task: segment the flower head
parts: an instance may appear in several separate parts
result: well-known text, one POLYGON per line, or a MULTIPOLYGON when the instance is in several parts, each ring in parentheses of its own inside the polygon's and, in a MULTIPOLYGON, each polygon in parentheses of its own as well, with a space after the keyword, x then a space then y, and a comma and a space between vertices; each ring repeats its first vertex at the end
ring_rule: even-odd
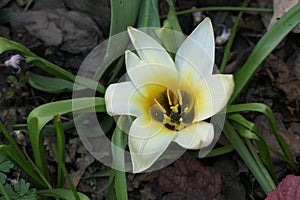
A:
POLYGON ((216 39, 216 43, 217 45, 221 45, 225 44, 228 40, 231 34, 231 29, 227 29, 227 27, 223 24, 218 24, 217 26, 221 27, 222 29, 221 35, 217 36, 216 39))
POLYGON ((15 70, 15 74, 19 74, 21 71, 21 66, 20 68, 19 64, 21 60, 25 60, 24 59, 21 55, 17 54, 12 56, 11 55, 10 59, 5 61, 4 65, 8 67, 10 66, 14 68, 15 70))
POLYGON ((208 146, 212 141, 214 137, 214 130, 212 124, 204 121, 220 111, 225 107, 233 90, 234 84, 232 75, 228 75, 212 74, 214 63, 214 38, 213 31, 210 19, 206 18, 191 34, 182 44, 176 54, 174 61, 166 50, 155 40, 145 33, 131 27, 128 28, 128 32, 133 45, 138 53, 136 54, 130 51, 126 51, 126 69, 131 81, 112 84, 107 89, 105 96, 106 107, 109 115, 131 115, 136 117, 129 130, 128 141, 133 167, 133 172, 140 172, 149 168, 162 154, 167 148, 172 141, 187 149, 199 149, 208 146))

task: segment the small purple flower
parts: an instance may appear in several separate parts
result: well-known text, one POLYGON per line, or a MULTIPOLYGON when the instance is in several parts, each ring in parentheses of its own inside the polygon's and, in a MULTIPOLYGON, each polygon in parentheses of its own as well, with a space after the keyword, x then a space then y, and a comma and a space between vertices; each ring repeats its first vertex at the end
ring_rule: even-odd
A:
POLYGON ((4 65, 8 67, 9 66, 13 67, 15 70, 16 71, 13 73, 18 74, 21 72, 21 67, 19 65, 20 61, 25 59, 23 58, 25 57, 20 56, 22 55, 17 54, 12 56, 11 55, 10 59, 5 61, 4 65))
POLYGON ((221 35, 217 36, 216 39, 216 43, 217 45, 221 45, 225 44, 228 40, 231 34, 231 29, 227 29, 227 27, 223 24, 219 24, 216 26, 221 27, 222 27, 223 30, 222 31, 221 35))

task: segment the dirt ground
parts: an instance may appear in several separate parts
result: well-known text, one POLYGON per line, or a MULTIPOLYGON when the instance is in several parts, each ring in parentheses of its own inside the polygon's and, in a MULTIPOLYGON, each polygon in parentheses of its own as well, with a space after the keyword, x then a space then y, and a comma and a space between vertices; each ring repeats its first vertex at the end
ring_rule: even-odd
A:
MULTIPOLYGON (((36 54, 70 71, 75 73, 88 53, 100 42, 108 37, 110 20, 110 6, 108 0, 37 0, 30 6, 28 11, 23 11, 27 0, 0 0, 0 9, 12 9, 12 17, 0 21, 0 36, 22 43, 36 54)), ((219 157, 199 159, 194 158, 188 153, 171 165, 161 170, 145 174, 127 174, 128 191, 129 199, 171 199, 175 200, 186 199, 228 199, 232 200, 255 199, 265 199, 265 194, 237 153, 233 152, 219 157)), ((291 32, 270 55, 239 98, 238 103, 249 102, 257 102, 264 103, 270 106, 275 114, 281 133, 286 140, 295 158, 299 161, 300 151, 299 139, 300 133, 300 42, 299 33, 291 32)), ((70 93, 54 94, 45 93, 31 88, 28 83, 27 71, 33 71, 46 74, 30 65, 21 62, 22 72, 17 75, 12 74, 12 68, 0 68, 0 117, 11 131, 14 124, 25 123, 28 113, 34 108, 44 103, 72 97, 70 93)), ((89 175, 106 168, 89 155, 76 135, 66 134, 67 166, 78 190, 88 195, 92 199, 103 199, 106 192, 99 192, 107 182, 107 178, 79 180, 83 176, 89 175)), ((266 32, 273 14, 269 12, 248 12, 243 15, 231 52, 226 73, 236 73, 242 66, 259 40, 266 32)), ((177 10, 214 6, 241 6, 243 2, 238 0, 224 1, 215 0, 209 1, 187 0, 176 0, 175 5, 177 10)), ((223 24, 230 29, 239 12, 217 11, 205 11, 200 14, 212 18, 216 36, 220 34, 222 29, 216 25, 223 24)), ((243 116, 257 124, 269 145, 278 148, 267 119, 261 114, 249 113, 243 116)), ((195 22, 192 14, 179 15, 180 23, 185 34, 189 34, 195 28, 195 22)), ((286 164, 277 157, 273 155, 277 176, 281 179, 291 173, 286 164)), ((273 8, 273 0, 252 0, 247 6, 261 8, 273 8)), ((216 65, 220 66, 226 44, 216 46, 216 65)), ((166 1, 160 1, 160 7, 161 15, 167 14, 168 8, 166 1)), ((0 56, 1 64, 14 52, 6 52, 0 56)), ((221 137, 219 146, 228 143, 225 138, 221 137)), ((50 137, 46 139, 46 146, 51 144, 54 139, 50 137)), ((55 161, 49 150, 49 161, 55 161)), ((48 167, 55 173, 54 165, 48 167)), ((30 153, 30 143, 27 147, 30 153)), ((286 1, 287 5, 293 1, 286 1)))

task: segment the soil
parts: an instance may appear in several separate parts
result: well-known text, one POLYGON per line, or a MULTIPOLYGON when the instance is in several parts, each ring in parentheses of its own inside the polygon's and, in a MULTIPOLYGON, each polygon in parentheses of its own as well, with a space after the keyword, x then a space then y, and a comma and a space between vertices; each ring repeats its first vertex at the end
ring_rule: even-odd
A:
MULTIPOLYGON (((74 73, 77 71, 84 59, 92 49, 109 35, 110 13, 109 0, 37 0, 30 6, 28 11, 24 11, 27 0, 1 0, 0 9, 13 9, 15 13, 7 20, 0 23, 0 36, 22 43, 36 54, 74 73)), ((127 174, 128 194, 130 199, 232 199, 262 199, 266 197, 264 192, 237 153, 233 152, 218 157, 199 159, 194 158, 187 153, 174 163, 166 168, 148 174, 127 174)), ((286 140, 295 158, 299 162, 300 150, 300 46, 299 33, 290 33, 272 53, 266 60, 239 98, 237 103, 254 102, 264 103, 270 106, 275 114, 281 133, 286 140)), ((1 119, 9 130, 13 132, 13 125, 26 123, 28 113, 34 108, 47 102, 70 98, 71 93, 53 94, 46 93, 33 89, 28 83, 28 71, 34 71, 41 74, 46 74, 31 65, 21 62, 22 72, 15 76, 11 68, 0 68, 0 97, 1 119)), ((107 184, 107 178, 88 179, 80 180, 81 177, 106 169, 87 152, 76 135, 66 134, 67 165, 70 174, 78 190, 86 194, 92 199, 104 199, 106 190, 100 191, 107 184)), ((237 73, 261 37, 266 33, 272 13, 264 12, 248 12, 243 15, 230 55, 230 59, 226 68, 226 73, 237 73)), ((177 11, 189 9, 194 6, 198 8, 212 6, 241 6, 243 2, 238 0, 224 1, 215 0, 209 1, 185 0, 176 0, 175 5, 177 11)), ((223 24, 230 29, 239 12, 211 11, 206 11, 201 14, 212 19, 216 35, 220 35, 222 30, 217 24, 223 24)), ((257 124, 269 145, 277 149, 279 147, 272 136, 271 129, 267 119, 261 114, 249 113, 243 116, 257 124)), ((196 25, 192 14, 179 15, 180 23, 185 34, 189 34, 196 25)), ((280 180, 291 173, 287 164, 272 154, 277 174, 280 180)), ((272 8, 272 0, 254 0, 249 3, 250 7, 272 8)), ((225 47, 225 43, 216 47, 216 65, 220 66, 225 47)), ((168 11, 168 4, 164 1, 160 1, 160 14, 165 15, 168 11)), ((0 55, 0 63, 4 62, 13 52, 7 52, 0 55)), ((45 146, 50 146, 56 140, 50 136, 45 142, 45 146)), ((49 163, 55 163, 53 156, 48 149, 49 163)), ((228 144, 225 137, 221 137, 219 146, 223 144, 228 144)), ((49 164, 49 168, 55 173, 55 165, 49 164)), ((31 149, 28 141, 26 148, 31 149)))

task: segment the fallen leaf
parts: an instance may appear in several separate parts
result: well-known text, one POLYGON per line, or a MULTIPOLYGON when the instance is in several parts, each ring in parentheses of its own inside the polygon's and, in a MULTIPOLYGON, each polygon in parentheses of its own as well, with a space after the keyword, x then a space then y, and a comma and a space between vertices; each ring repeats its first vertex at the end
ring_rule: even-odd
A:
POLYGON ((270 192, 265 200, 296 200, 300 199, 300 176, 289 175, 280 182, 276 189, 271 192, 270 192))
MULTIPOLYGON (((292 8, 300 2, 300 0, 273 0, 273 16, 269 24, 268 29, 269 30, 280 18, 281 17, 292 8)), ((300 27, 299 25, 292 31, 295 33, 300 33, 300 27)))
MULTIPOLYGON (((282 119, 282 117, 277 114, 275 114, 277 123, 279 124, 279 132, 287 144, 294 158, 299 157, 300 155, 300 144, 299 146, 300 141, 300 137, 292 132, 286 129, 283 124, 282 119)), ((255 119, 254 121, 257 126, 261 132, 263 136, 263 137, 268 145, 280 152, 282 152, 280 147, 269 124, 269 122, 266 116, 262 115, 258 115, 255 119)), ((281 161, 281 158, 276 155, 272 153, 271 152, 271 156, 273 160, 277 161, 281 161)))
POLYGON ((159 188, 164 195, 164 199, 168 199, 179 200, 183 199, 185 200, 189 199, 206 200, 208 199, 213 200, 223 199, 222 188, 223 184, 222 179, 222 175, 218 171, 211 167, 202 166, 200 162, 196 159, 191 157, 184 156, 176 161, 173 166, 171 166, 159 171, 158 184, 159 182, 159 188))

